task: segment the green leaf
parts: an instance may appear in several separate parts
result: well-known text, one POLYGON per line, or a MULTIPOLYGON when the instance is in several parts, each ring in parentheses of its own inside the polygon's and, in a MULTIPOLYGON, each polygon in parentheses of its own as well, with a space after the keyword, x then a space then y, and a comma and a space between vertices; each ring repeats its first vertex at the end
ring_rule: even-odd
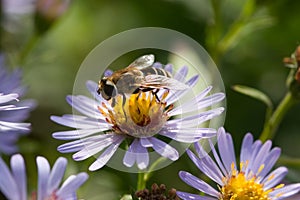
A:
POLYGON ((239 85, 235 85, 231 88, 235 91, 248 96, 258 100, 262 102, 267 106, 268 110, 272 111, 273 109, 273 104, 271 100, 266 94, 261 91, 254 88, 249 87, 247 86, 239 85))

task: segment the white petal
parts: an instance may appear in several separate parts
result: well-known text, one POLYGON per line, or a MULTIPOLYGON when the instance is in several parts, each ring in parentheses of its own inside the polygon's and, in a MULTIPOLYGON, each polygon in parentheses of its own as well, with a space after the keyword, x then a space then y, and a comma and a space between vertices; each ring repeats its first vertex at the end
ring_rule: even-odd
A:
POLYGON ((240 161, 244 163, 246 163, 247 159, 249 161, 252 151, 253 138, 252 134, 248 133, 244 136, 241 149, 240 157, 240 161))
POLYGON ((206 194, 211 195, 209 196, 219 197, 219 192, 215 190, 215 189, 205 182, 201 180, 189 173, 184 171, 180 171, 179 174, 180 177, 184 182, 198 190, 204 192, 206 194))
POLYGON ((50 119, 55 122, 62 125, 74 128, 83 129, 88 129, 99 128, 104 126, 106 127, 110 127, 108 123, 104 121, 101 120, 101 121, 95 119, 89 118, 79 119, 81 118, 72 118, 61 116, 63 117, 55 116, 51 116, 50 119))
POLYGON ((47 182, 49 178, 50 170, 50 166, 48 162, 44 157, 38 156, 36 159, 37 166, 38 170, 38 185, 37 200, 43 200, 50 194, 47 194, 47 182))
POLYGON ((20 193, 18 192, 18 188, 17 183, 14 178, 9 169, 4 162, 0 156, 0 172, 1 176, 0 181, 0 189, 3 194, 9 199, 19 199, 20 197, 20 193))
POLYGON ((172 139, 180 142, 191 143, 195 142, 202 138, 208 138, 213 137, 216 135, 216 131, 215 129, 203 128, 195 128, 177 129, 170 129, 170 130, 166 128, 167 129, 163 129, 158 133, 161 135, 168 137, 172 139))
POLYGON ((256 155, 252 161, 251 171, 255 174, 257 174, 259 169, 263 163, 264 164, 266 162, 266 158, 268 157, 270 150, 272 146, 272 142, 270 141, 268 141, 264 143, 257 154, 256 155))
POLYGON ((298 184, 293 184, 287 185, 281 188, 277 189, 276 189, 269 194, 272 197, 277 200, 281 199, 285 199, 285 198, 293 195, 299 192, 300 190, 300 183, 296 183, 298 184))
POLYGON ((178 70, 174 76, 174 80, 175 79, 181 82, 185 82, 184 81, 186 77, 188 72, 188 67, 186 66, 181 67, 179 70, 178 70))
POLYGON ((148 153, 147 148, 143 147, 140 142, 140 140, 138 140, 137 144, 135 146, 134 151, 136 155, 136 161, 139 169, 144 169, 148 166, 149 162, 149 157, 148 153))
POLYGON ((221 114, 224 110, 225 109, 221 107, 215 109, 199 113, 199 114, 194 115, 180 118, 176 119, 172 119, 166 122, 165 126, 171 127, 172 126, 192 127, 194 127, 200 124, 217 116, 221 114))
POLYGON ((264 185, 264 189, 267 190, 275 186, 281 182, 288 172, 288 169, 285 167, 280 167, 276 169, 270 173, 267 177, 262 180, 262 182, 264 185))
POLYGON ((61 182, 65 172, 67 164, 67 159, 62 157, 58 158, 53 166, 52 170, 51 170, 48 182, 48 187, 47 185, 48 192, 46 193, 50 194, 58 189, 59 185, 61 182))
POLYGON ((125 153, 123 160, 123 164, 128 167, 132 167, 136 161, 136 156, 133 152, 133 144, 135 143, 135 139, 131 145, 130 145, 128 149, 125 153))
POLYGON ((121 135, 117 140, 102 153, 97 159, 89 168, 90 171, 94 171, 103 167, 109 160, 113 155, 117 149, 118 147, 124 139, 123 135, 122 137, 121 135))
POLYGON ((12 156, 11 161, 11 167, 14 178, 17 184, 18 190, 19 195, 20 195, 19 199, 22 200, 26 200, 27 198, 27 181, 25 165, 23 157, 19 154, 15 154, 17 155, 12 156))
POLYGON ((102 131, 98 129, 81 129, 83 130, 78 130, 64 131, 56 132, 52 134, 52 137, 56 139, 63 140, 68 140, 81 139, 94 134, 96 133, 100 133, 102 131))
POLYGON ((71 194, 74 194, 79 187, 88 179, 88 174, 83 172, 75 176, 74 175, 69 177, 64 183, 60 189, 56 192, 56 194, 59 198, 60 199, 67 199, 67 197, 72 196, 74 196, 71 194))
POLYGON ((118 136, 110 135, 104 135, 108 137, 101 137, 101 140, 96 141, 92 143, 86 144, 82 150, 74 154, 72 157, 74 160, 79 161, 86 159, 96 154, 101 151, 108 146, 109 146, 113 143, 119 138, 118 136))
POLYGON ((223 175, 218 166, 207 153, 203 150, 199 144, 195 147, 199 148, 197 150, 201 157, 199 158, 194 155, 190 150, 187 150, 187 153, 190 158, 199 169, 207 176, 215 182, 222 186, 223 184, 222 180, 223 176, 223 175))
POLYGON ((89 117, 97 119, 104 119, 100 112, 97 108, 98 105, 99 107, 99 103, 87 97, 83 96, 67 96, 67 98, 66 99, 68 103, 78 111, 83 114, 89 117))
POLYGON ((222 93, 218 93, 205 97, 208 94, 212 88, 213 87, 207 87, 207 88, 195 97, 189 101, 187 101, 183 104, 177 107, 176 107, 168 113, 171 116, 177 115, 194 111, 197 109, 199 110, 206 107, 210 106, 224 99, 225 95, 222 93))
POLYGON ((148 139, 152 144, 153 145, 153 149, 159 154, 164 157, 168 158, 173 161, 177 160, 179 157, 179 155, 176 149, 175 149, 166 143, 156 138, 152 137, 148 139))
POLYGON ((222 161, 226 169, 228 174, 231 172, 231 166, 233 162, 235 168, 237 167, 236 165, 236 161, 234 148, 232 138, 230 134, 225 133, 225 130, 223 129, 219 129, 218 134, 218 147, 222 161))

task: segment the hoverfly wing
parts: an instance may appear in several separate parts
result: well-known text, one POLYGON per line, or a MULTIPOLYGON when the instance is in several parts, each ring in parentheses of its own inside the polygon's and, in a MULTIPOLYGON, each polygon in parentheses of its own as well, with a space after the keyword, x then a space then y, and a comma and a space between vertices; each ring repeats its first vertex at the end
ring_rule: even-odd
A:
POLYGON ((160 75, 147 75, 146 77, 145 75, 145 80, 140 83, 140 86, 146 88, 158 88, 156 89, 163 88, 173 90, 184 90, 189 89, 189 86, 175 79, 160 75))
POLYGON ((128 68, 132 68, 133 66, 133 68, 142 69, 153 65, 155 58, 153 54, 148 54, 150 55, 145 55, 138 58, 128 66, 128 68))

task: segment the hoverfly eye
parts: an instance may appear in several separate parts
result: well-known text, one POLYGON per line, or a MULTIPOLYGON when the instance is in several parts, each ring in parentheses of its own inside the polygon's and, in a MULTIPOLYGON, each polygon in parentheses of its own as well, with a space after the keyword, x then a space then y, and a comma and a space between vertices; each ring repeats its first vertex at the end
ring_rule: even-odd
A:
POLYGON ((105 85, 103 89, 105 94, 107 95, 105 96, 112 97, 116 96, 116 92, 114 86, 110 85, 105 85))

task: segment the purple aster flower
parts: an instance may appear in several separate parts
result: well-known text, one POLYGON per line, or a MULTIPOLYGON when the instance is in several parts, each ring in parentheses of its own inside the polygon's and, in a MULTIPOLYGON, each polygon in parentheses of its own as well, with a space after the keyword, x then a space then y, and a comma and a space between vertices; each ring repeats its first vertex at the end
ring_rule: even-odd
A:
POLYGON ((18 150, 15 144, 19 137, 29 132, 30 130, 30 124, 22 122, 29 116, 29 112, 35 107, 35 102, 32 100, 25 100, 19 101, 18 99, 25 93, 26 89, 21 84, 21 75, 22 75, 20 70, 16 70, 10 73, 5 69, 4 63, 4 59, 0 54, 0 153, 10 154, 15 152, 18 150))
MULTIPOLYGON (((121 95, 115 96, 113 107, 111 102, 107 101, 96 93, 98 86, 95 82, 87 81, 87 87, 95 99, 89 98, 85 96, 67 96, 67 102, 83 115, 63 115, 62 117, 52 116, 51 119, 57 123, 70 127, 75 128, 75 130, 56 132, 52 134, 54 138, 62 140, 75 140, 59 146, 58 151, 65 153, 76 152, 73 156, 73 160, 80 161, 86 159, 94 155, 99 154, 96 160, 89 168, 89 170, 96 170, 102 168, 111 158, 115 153, 120 145, 126 141, 128 145, 123 158, 123 164, 127 167, 133 167, 136 162, 138 169, 146 169, 151 161, 149 154, 149 150, 153 150, 159 155, 174 161, 179 158, 179 153, 174 147, 165 141, 176 141, 180 143, 191 144, 201 139, 215 136, 216 130, 212 128, 206 128, 200 127, 201 124, 219 115, 223 112, 224 108, 220 107, 212 109, 210 107, 224 99, 224 93, 209 94, 213 87, 208 87, 194 97, 189 97, 188 101, 179 101, 183 97, 187 98, 188 94, 192 90, 169 91, 162 89, 155 95, 151 92, 144 92, 137 94, 133 94, 125 98, 121 95)), ((184 83, 192 89, 198 81, 200 76, 196 75, 185 81, 188 71, 188 67, 183 67, 177 71, 172 78, 184 83)), ((167 65, 163 68, 172 74, 172 65, 167 65)), ((153 67, 162 68, 162 64, 155 63, 153 67)), ((111 70, 104 73, 111 74, 111 70)))
POLYGON ((0 1, 3 3, 3 11, 8 14, 16 15, 27 14, 31 13, 34 11, 35 5, 36 0, 4 0, 0 1))
MULTIPOLYGON (((88 176, 87 174, 83 172, 76 175, 72 175, 65 181, 60 185, 66 169, 67 161, 66 159, 61 157, 57 159, 51 171, 48 161, 44 157, 38 156, 36 160, 37 164, 38 174, 38 189, 37 193, 34 193, 31 199, 36 200, 61 200, 76 199, 76 190, 87 180, 88 176)), ((0 190, 4 195, 7 199, 22 200, 27 200, 27 180, 25 164, 23 157, 19 153, 12 156, 10 161, 11 169, 8 168, 0 156, 0 190)))
POLYGON ((185 200, 211 200, 215 199, 224 200, 238 199, 269 200, 277 200, 284 199, 300 191, 300 183, 287 185, 281 184, 280 183, 287 173, 288 171, 286 167, 279 167, 273 171, 270 171, 279 157, 282 150, 279 147, 271 148, 272 142, 268 141, 263 144, 260 140, 254 141, 251 133, 246 134, 243 140, 240 156, 240 163, 237 165, 232 138, 230 134, 226 133, 224 129, 220 128, 218 131, 218 153, 211 142, 210 143, 214 160, 203 150, 199 144, 195 145, 197 156, 189 150, 187 152, 190 158, 201 171, 217 184, 217 189, 216 189, 200 179, 187 172, 183 171, 179 172, 180 178, 189 185, 198 190, 206 194, 206 196, 202 196, 178 191, 176 195, 185 200))

